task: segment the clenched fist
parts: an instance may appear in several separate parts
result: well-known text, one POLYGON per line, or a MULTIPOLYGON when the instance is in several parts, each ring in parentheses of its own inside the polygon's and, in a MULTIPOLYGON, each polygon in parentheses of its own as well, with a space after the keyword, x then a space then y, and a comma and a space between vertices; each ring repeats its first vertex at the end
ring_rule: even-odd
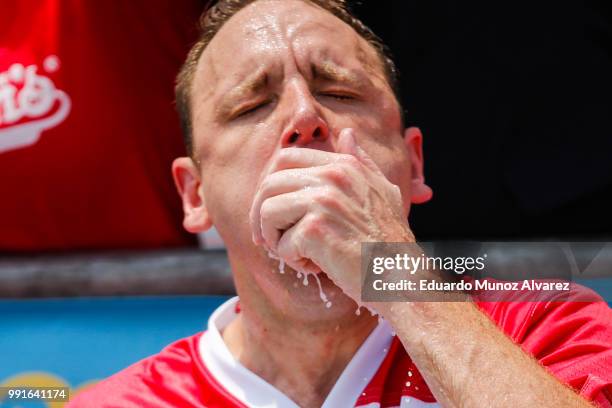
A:
POLYGON ((298 272, 316 274, 322 271, 348 295, 356 301, 360 299, 361 242, 414 242, 414 237, 408 225, 399 187, 391 183, 364 150, 356 144, 353 129, 343 129, 339 136, 337 152, 329 152, 305 148, 288 148, 282 149, 262 177, 250 211, 250 217, 254 243, 262 245, 298 272))

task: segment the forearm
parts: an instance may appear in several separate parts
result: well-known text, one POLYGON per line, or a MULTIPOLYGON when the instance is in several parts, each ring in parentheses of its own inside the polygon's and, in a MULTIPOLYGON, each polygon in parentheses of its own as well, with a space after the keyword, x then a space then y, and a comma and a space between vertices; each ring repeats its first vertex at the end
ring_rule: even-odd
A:
POLYGON ((515 344, 496 327, 493 322, 470 302, 406 302, 402 303, 380 303, 378 309, 391 324, 435 396, 442 406, 449 407, 592 407, 590 403, 560 382, 535 360, 515 344))

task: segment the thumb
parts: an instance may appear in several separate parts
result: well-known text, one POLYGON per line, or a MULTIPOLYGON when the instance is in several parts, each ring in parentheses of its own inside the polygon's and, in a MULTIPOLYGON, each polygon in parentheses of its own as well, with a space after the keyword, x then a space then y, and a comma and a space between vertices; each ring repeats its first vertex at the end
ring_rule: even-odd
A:
POLYGON ((354 156, 364 165, 371 170, 381 175, 382 173, 379 168, 371 158, 356 142, 354 134, 354 129, 350 128, 345 128, 339 133, 338 149, 338 153, 349 154, 354 156))

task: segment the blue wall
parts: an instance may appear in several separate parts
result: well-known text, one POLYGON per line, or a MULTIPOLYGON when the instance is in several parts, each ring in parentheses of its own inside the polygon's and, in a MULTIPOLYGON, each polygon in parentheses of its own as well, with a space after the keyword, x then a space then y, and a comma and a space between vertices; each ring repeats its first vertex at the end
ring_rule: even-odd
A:
MULTIPOLYGON (((57 385, 68 386, 77 391, 86 384, 106 377, 141 359, 158 352, 165 346, 176 340, 196 333, 205 329, 209 315, 227 297, 195 296, 191 297, 146 297, 19 300, 0 300, 0 387, 11 380, 19 380, 32 385, 57 385)), ((597 289, 609 302, 612 292, 611 280, 604 286, 600 280, 593 282, 582 282, 597 289)), ((61 407, 62 404, 45 405, 41 403, 27 403, 27 407, 61 407)), ((6 401, 1 407, 16 407, 24 404, 9 405, 6 401)))
POLYGON ((23 378, 35 378, 47 382, 56 380, 74 388, 81 386, 89 381, 102 379, 145 357, 156 353, 173 341, 205 329, 209 315, 226 297, 196 296, 190 297, 144 297, 23 300, 0 300, 0 385, 19 376, 23 378))

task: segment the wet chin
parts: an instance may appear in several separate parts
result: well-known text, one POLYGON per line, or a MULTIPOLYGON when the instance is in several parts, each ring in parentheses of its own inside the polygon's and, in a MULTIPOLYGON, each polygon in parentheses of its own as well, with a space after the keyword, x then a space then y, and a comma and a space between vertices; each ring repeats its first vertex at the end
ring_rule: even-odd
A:
POLYGON ((317 283, 315 276, 310 275, 298 277, 297 272, 291 268, 286 266, 283 274, 277 273, 278 283, 283 288, 268 294, 272 297, 272 302, 283 308, 288 314, 299 315, 307 319, 322 320, 335 319, 348 315, 354 315, 357 307, 356 303, 350 298, 323 273, 317 274, 321 285, 317 283))

